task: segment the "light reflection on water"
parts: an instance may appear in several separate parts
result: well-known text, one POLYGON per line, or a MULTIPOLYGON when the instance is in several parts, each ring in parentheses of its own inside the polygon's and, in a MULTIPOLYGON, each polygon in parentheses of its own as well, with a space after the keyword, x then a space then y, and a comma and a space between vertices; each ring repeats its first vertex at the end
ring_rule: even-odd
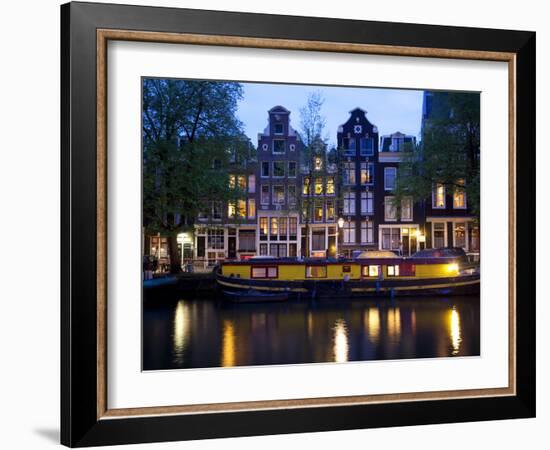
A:
POLYGON ((322 303, 294 302, 279 304, 229 304, 222 301, 184 300, 173 302, 147 301, 144 306, 143 341, 143 370, 179 368, 226 367, 249 365, 283 364, 417 358, 479 355, 479 300, 475 297, 455 297, 447 299, 420 298, 416 299, 322 303))

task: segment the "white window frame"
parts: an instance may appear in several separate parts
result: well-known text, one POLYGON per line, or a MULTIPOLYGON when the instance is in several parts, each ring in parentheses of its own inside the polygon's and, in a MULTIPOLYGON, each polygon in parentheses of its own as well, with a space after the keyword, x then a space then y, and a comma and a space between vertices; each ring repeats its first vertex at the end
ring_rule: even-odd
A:
POLYGON ((441 223, 443 224, 444 238, 443 247, 447 247, 448 246, 447 223, 446 221, 433 221, 431 226, 432 230, 431 239, 432 248, 440 248, 434 246, 435 240, 435 224, 437 223, 441 223))
POLYGON ((285 174, 286 164, 285 165, 284 161, 274 161, 272 162, 271 173, 271 177, 276 179, 280 179, 285 177, 286 173, 285 174), (283 170, 283 174, 281 175, 275 175, 275 164, 278 164, 276 163, 282 164, 283 170))
POLYGON ((356 213, 355 203, 356 201, 355 191, 349 190, 345 191, 344 194, 343 215, 355 215, 356 213), (346 205, 348 205, 347 209, 346 205))
POLYGON ((283 184, 273 184, 272 187, 271 191, 272 199, 272 204, 275 205, 285 205, 286 193, 285 185, 283 184), (275 191, 275 187, 282 187, 283 191, 283 198, 282 202, 274 201, 276 200, 275 191))
POLYGON ((401 202, 401 221, 406 222, 412 222, 413 220, 414 213, 413 212, 414 203, 412 197, 407 196, 409 197, 404 197, 401 202), (403 216, 404 206, 403 206, 405 201, 411 202, 410 203, 410 217, 405 217, 403 216))
POLYGON ((267 161, 262 161, 260 165, 260 177, 266 179, 264 178, 269 178, 271 173, 270 172, 271 168, 269 162, 267 161), (268 175, 264 175, 263 172, 264 163, 265 164, 267 164, 269 174, 268 175))
POLYGON ((286 152, 286 144, 285 139, 281 139, 275 138, 272 141, 272 154, 277 155, 284 155, 286 152), (276 152, 275 149, 275 142, 277 141, 282 141, 283 143, 284 148, 282 152, 276 152))
POLYGON ((396 222, 397 220, 397 209, 394 203, 393 205, 392 205, 394 212, 394 213, 393 217, 388 217, 388 213, 389 201, 388 199, 393 199, 396 197, 392 196, 385 196, 384 199, 384 220, 387 222, 396 222))
POLYGON ((287 172, 288 178, 297 178, 298 166, 297 162, 293 161, 288 161, 287 168, 287 172), (294 164, 294 175, 290 175, 290 165, 293 164, 294 164))
POLYGON ((261 184, 260 187, 260 204, 263 205, 269 205, 270 203, 270 191, 269 184, 261 184), (263 190, 264 186, 267 186, 268 201, 266 202, 264 202, 263 195, 263 190))
POLYGON ((374 214, 374 192, 370 191, 362 191, 361 194, 361 200, 360 204, 361 210, 361 215, 365 216, 374 214), (369 208, 369 203, 371 206, 370 211, 369 208))
POLYGON ((436 183, 433 189, 432 190, 432 209, 446 209, 446 188, 444 184, 442 183, 436 183), (438 186, 439 184, 443 189, 443 206, 436 206, 436 198, 437 194, 436 193, 438 186))
POLYGON ((460 210, 466 210, 467 208, 467 194, 465 188, 466 187, 461 188, 455 187, 454 191, 453 192, 453 209, 460 210), (458 189, 462 190, 462 194, 464 195, 464 206, 456 206, 455 200, 455 196, 457 193, 458 189))
POLYGON ((384 167, 384 189, 388 191, 393 191, 395 188, 396 179, 397 175, 397 167, 384 167), (394 186, 390 188, 391 187, 388 187, 386 182, 387 180, 387 176, 390 172, 391 171, 395 172, 394 173, 393 182, 394 186))
POLYGON ((372 220, 362 220, 361 223, 361 234, 360 236, 361 240, 361 244, 370 244, 374 242, 374 224, 372 220), (365 232, 365 239, 363 239, 363 232, 365 232), (370 231, 370 241, 369 238, 369 229, 370 231))

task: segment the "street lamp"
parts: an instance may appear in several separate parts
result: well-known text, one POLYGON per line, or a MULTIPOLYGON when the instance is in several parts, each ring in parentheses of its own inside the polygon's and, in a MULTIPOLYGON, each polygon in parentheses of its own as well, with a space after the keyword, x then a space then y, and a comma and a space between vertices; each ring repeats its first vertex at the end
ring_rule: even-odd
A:
POLYGON ((338 226, 341 230, 343 228, 344 224, 344 219, 341 217, 337 220, 338 226))

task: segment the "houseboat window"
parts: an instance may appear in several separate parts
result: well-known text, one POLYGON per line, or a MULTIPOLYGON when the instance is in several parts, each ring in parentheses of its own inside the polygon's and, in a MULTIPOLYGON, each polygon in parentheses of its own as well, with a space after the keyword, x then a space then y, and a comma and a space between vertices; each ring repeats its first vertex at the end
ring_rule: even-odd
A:
POLYGON ((327 274, 327 267, 325 266, 306 266, 306 277, 309 278, 326 278, 327 274))
POLYGON ((387 273, 388 277, 399 276, 399 265, 388 265, 387 268, 387 273))
POLYGON ((268 267, 267 270, 267 277, 270 278, 277 278, 278 274, 278 268, 276 267, 268 267))
POLYGON ((376 265, 370 265, 366 266, 362 266, 362 276, 367 277, 378 277, 380 269, 380 266, 376 265))

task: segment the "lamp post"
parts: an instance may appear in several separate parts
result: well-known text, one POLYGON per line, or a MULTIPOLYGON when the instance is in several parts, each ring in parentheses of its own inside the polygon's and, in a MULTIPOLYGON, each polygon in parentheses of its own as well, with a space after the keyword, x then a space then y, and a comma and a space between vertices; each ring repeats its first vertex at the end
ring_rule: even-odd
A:
POLYGON ((344 219, 341 217, 340 217, 337 222, 338 226, 338 252, 337 257, 338 257, 341 251, 342 237, 341 239, 342 234, 342 230, 344 225, 344 219))

